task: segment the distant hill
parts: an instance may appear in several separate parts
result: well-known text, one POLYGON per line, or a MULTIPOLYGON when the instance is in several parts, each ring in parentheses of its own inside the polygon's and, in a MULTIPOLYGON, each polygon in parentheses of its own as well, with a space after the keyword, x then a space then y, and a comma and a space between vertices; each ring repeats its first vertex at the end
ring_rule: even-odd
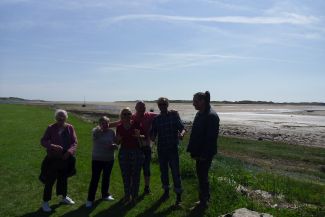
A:
POLYGON ((0 100, 7 101, 5 100, 10 101, 26 101, 26 99, 15 97, 0 97, 0 100))
POLYGON ((15 97, 0 97, 0 103, 22 103, 27 102, 25 103, 32 102, 47 102, 43 100, 31 100, 15 97))

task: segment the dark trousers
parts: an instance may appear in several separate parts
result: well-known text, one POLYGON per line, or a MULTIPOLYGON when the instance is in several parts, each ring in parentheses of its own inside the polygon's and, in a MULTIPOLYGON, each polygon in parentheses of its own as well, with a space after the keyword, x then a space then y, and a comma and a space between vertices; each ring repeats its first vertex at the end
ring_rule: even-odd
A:
POLYGON ((208 177, 208 173, 211 166, 212 160, 212 158, 204 160, 196 160, 196 171, 198 179, 199 185, 199 198, 201 202, 205 202, 209 201, 210 197, 210 189, 208 177))
POLYGON ((67 196, 67 180, 68 178, 67 173, 68 165, 67 167, 67 162, 66 160, 58 159, 51 159, 48 166, 46 173, 47 175, 45 180, 45 185, 43 195, 43 201, 47 201, 51 200, 52 193, 52 189, 55 182, 56 180, 56 194, 58 195, 62 195, 63 197, 67 196))
POLYGON ((144 177, 150 177, 151 173, 150 171, 150 167, 152 151, 150 146, 146 146, 142 148, 141 149, 144 155, 144 160, 142 168, 143 168, 143 173, 144 177))
POLYGON ((127 197, 131 196, 135 198, 138 196, 140 181, 141 168, 143 164, 144 158, 143 152, 139 149, 126 149, 122 148, 119 152, 119 162, 121 170, 123 180, 125 197, 127 197))
POLYGON ((179 158, 178 149, 176 146, 175 148, 171 148, 160 150, 158 150, 158 157, 160 168, 161 174, 161 178, 162 186, 164 190, 168 190, 169 188, 169 167, 170 167, 172 175, 174 186, 174 191, 177 193, 181 193, 182 191, 181 181, 179 163, 179 158))
POLYGON ((109 191, 110 177, 114 162, 114 160, 110 161, 99 161, 93 160, 92 163, 92 175, 91 180, 89 185, 88 196, 88 200, 90 201, 94 201, 98 185, 99 180, 101 175, 101 173, 103 173, 102 178, 101 190, 102 198, 109 196, 109 191))

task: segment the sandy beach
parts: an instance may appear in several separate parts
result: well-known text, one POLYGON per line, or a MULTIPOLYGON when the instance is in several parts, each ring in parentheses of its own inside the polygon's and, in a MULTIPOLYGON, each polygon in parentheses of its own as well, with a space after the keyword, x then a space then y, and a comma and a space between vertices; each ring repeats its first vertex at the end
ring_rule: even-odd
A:
MULTIPOLYGON (((220 131, 221 135, 258 140, 278 141, 293 144, 309 146, 321 147, 325 148, 325 106, 298 105, 264 104, 217 104, 211 106, 218 112, 221 122, 220 131)), ((135 102, 97 102, 89 103, 85 108, 81 107, 81 103, 75 103, 55 103, 55 107, 64 107, 69 110, 80 111, 90 111, 100 113, 118 114, 121 109, 125 107, 130 107, 133 111, 135 102)), ((190 125, 194 118, 196 112, 191 103, 171 103, 170 108, 178 111, 183 121, 190 125)), ((147 103, 147 110, 152 109, 156 112, 159 111, 155 103, 147 103)))

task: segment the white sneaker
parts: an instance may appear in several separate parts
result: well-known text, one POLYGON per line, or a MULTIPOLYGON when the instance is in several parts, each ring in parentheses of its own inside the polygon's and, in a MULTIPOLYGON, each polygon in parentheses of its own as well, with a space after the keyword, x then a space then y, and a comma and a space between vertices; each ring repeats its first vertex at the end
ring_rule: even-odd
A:
POLYGON ((75 203, 72 199, 67 196, 65 197, 61 200, 61 204, 62 203, 70 205, 76 204, 75 203))
POLYGON ((52 210, 50 207, 48 202, 43 202, 42 205, 42 210, 45 212, 51 212, 52 210))
POLYGON ((93 202, 92 201, 88 201, 87 199, 85 206, 87 208, 91 208, 93 204, 93 202))
POLYGON ((101 198, 104 200, 109 201, 114 201, 115 200, 112 195, 110 195, 106 197, 101 198))

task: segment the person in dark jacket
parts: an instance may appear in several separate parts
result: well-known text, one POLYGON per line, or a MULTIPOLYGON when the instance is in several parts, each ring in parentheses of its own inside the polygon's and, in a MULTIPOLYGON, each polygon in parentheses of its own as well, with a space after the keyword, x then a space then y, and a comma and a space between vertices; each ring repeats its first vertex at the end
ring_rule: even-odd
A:
POLYGON ((196 160, 196 171, 198 179, 199 185, 199 200, 200 201, 196 202, 197 207, 206 207, 208 202, 210 198, 210 193, 208 177, 208 173, 211 166, 212 160, 214 156, 217 152, 217 142, 219 131, 219 124, 220 120, 216 112, 211 108, 210 101, 210 94, 207 90, 205 93, 201 92, 194 94, 193 101, 193 105, 198 111, 194 119, 193 125, 187 150, 190 154, 192 158, 196 160))

